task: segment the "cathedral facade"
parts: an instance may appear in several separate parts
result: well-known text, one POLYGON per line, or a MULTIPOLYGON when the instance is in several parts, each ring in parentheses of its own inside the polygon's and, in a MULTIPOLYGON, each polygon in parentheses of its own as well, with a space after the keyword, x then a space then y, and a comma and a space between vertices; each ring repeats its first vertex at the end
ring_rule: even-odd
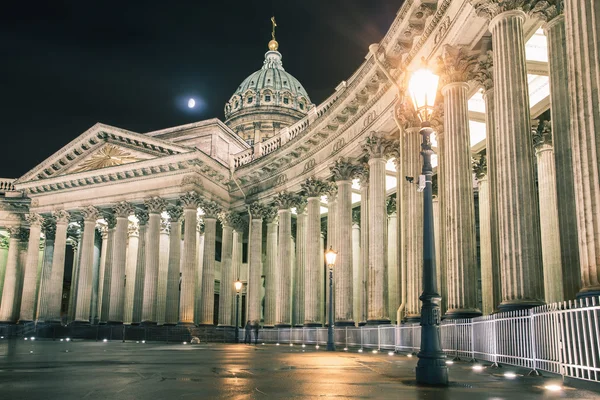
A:
POLYGON ((431 125, 435 132, 434 222, 438 288, 445 318, 467 318, 600 294, 600 20, 600 3, 592 0, 405 0, 381 42, 370 46, 364 62, 322 104, 313 104, 301 83, 285 70, 275 37, 269 44, 262 68, 244 80, 225 105, 225 122, 214 119, 152 132, 134 132, 98 123, 21 177, 0 180, 0 322, 28 322, 95 323, 236 326, 234 281, 242 281, 241 320, 259 321, 266 327, 322 326, 326 319, 327 284, 323 250, 332 248, 336 253, 333 319, 337 326, 396 323, 419 320, 423 261, 423 196, 417 185, 421 171, 421 124, 406 90, 411 73, 425 63, 441 78, 431 125))

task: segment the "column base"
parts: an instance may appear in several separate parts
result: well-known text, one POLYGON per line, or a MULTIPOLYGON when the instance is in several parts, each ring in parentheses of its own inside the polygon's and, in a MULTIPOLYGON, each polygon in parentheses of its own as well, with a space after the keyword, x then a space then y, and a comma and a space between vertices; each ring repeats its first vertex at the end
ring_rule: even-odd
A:
POLYGON ((600 287, 598 286, 590 286, 592 287, 583 288, 576 294, 576 298, 579 299, 589 297, 595 297, 600 296, 600 287))
POLYGON ((177 326, 177 323, 165 323, 161 326, 177 326))
POLYGON ((13 325, 17 323, 14 321, 6 320, 4 321, 0 321, 0 324, 8 324, 13 325))
POLYGON ((406 323, 416 323, 421 321, 421 319, 420 315, 410 315, 412 316, 407 316, 404 321, 406 323))
POLYGON ((138 326, 142 324, 139 322, 131 322, 131 326, 138 326))
POLYGON ((195 327, 196 325, 192 322, 178 322, 176 326, 181 327, 186 327, 190 328, 191 327, 195 327))
POLYGON ((145 327, 154 327, 158 325, 157 322, 149 321, 143 321, 138 325, 145 327))
POLYGON ((276 323, 275 328, 279 329, 282 328, 291 328, 291 325, 289 324, 277 324, 276 323))
POLYGON ((323 325, 319 323, 305 323, 303 326, 306 328, 310 328, 323 327, 323 325))
POLYGON ((529 300, 523 301, 517 300, 513 301, 502 302, 498 307, 498 312, 504 312, 522 310, 528 309, 539 306, 546 304, 540 300, 529 300))
POLYGON ((123 322, 121 321, 107 321, 107 325, 123 325, 123 322))
POLYGON ((232 325, 219 325, 215 328, 223 330, 233 329, 236 328, 232 325))
POLYGON ((271 325, 270 325, 266 325, 261 328, 266 329, 273 329, 276 327, 271 325))
POLYGON ((17 324, 24 324, 29 323, 34 321, 32 320, 28 320, 28 319, 26 320, 19 320, 18 319, 17 324))
POLYGON ((366 325, 367 323, 366 321, 362 321, 358 323, 358 326, 361 327, 366 325))
POLYGON ((477 309, 454 309, 452 310, 448 310, 445 315, 445 319, 464 319, 478 317, 482 315, 481 311, 477 309))
POLYGON ((212 324, 197 324, 198 327, 216 327, 216 325, 212 324))
POLYGON ((352 327, 356 327, 355 322, 351 321, 336 321, 334 324, 334 326, 339 327, 347 327, 351 326, 352 327))
POLYGON ((89 321, 80 320, 76 320, 72 322, 71 322, 70 326, 87 326, 91 325, 89 321))
POLYGON ((417 367, 415 368, 417 384, 437 386, 448 386, 448 371, 444 361, 445 356, 441 353, 444 358, 440 357, 431 358, 421 355, 420 356, 417 367))
POLYGON ((392 322, 388 319, 379 319, 375 320, 368 320, 366 324, 369 325, 390 325, 391 323, 392 322))

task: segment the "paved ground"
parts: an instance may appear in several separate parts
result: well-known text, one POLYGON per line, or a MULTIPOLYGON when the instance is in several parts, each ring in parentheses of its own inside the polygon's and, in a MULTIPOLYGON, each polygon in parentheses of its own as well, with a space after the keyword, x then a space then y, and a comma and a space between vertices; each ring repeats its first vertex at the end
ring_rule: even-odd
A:
POLYGON ((490 400, 556 398, 587 399, 600 398, 600 393, 566 387, 557 393, 548 392, 543 386, 553 383, 562 384, 555 378, 519 376, 510 380, 502 375, 508 371, 523 374, 527 372, 506 368, 497 369, 487 368, 480 372, 475 372, 467 362, 449 365, 451 384, 448 389, 417 387, 414 382, 415 357, 396 355, 349 352, 329 353, 311 346, 253 346, 226 344, 152 344, 107 342, 68 342, 0 340, 0 399, 153 399, 212 399, 315 398, 324 397, 374 399, 486 399, 490 400))

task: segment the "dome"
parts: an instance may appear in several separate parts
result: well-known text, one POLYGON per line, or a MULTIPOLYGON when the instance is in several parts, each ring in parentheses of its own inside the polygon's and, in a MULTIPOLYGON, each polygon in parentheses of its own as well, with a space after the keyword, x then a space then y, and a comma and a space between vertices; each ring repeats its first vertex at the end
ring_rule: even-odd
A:
MULTIPOLYGON (((270 137, 280 129, 291 124, 304 117, 313 106, 306 91, 300 82, 283 68, 281 53, 275 50, 271 50, 266 53, 262 69, 253 73, 242 82, 225 106, 226 123, 236 132, 252 142, 270 137), (255 134, 250 135, 248 131, 249 125, 257 122, 262 123, 261 134, 257 138, 255 134)), ((277 49, 277 45, 270 43, 268 48, 277 49)))

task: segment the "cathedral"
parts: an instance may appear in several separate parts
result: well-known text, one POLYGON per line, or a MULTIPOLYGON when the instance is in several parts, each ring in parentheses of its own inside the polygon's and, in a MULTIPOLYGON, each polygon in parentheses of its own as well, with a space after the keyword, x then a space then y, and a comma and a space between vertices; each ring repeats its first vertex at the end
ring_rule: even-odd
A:
POLYGON ((151 132, 134 132, 100 123, 89 128, 24 175, 0 179, 0 323, 9 324, 35 322, 70 324, 135 324, 233 327, 254 320, 266 328, 323 327, 328 317, 329 284, 324 252, 335 250, 332 317, 336 327, 411 323, 420 320, 424 273, 424 200, 420 185, 422 170, 420 120, 407 86, 413 72, 425 66, 440 78, 430 123, 435 134, 433 163, 433 220, 437 291, 441 299, 441 318, 453 321, 600 295, 600 2, 587 0, 405 0, 382 41, 365 49, 365 61, 320 104, 313 104, 302 84, 291 73, 302 65, 285 65, 285 43, 278 44, 274 31, 259 69, 241 81, 224 107, 225 120, 211 119, 151 132))

